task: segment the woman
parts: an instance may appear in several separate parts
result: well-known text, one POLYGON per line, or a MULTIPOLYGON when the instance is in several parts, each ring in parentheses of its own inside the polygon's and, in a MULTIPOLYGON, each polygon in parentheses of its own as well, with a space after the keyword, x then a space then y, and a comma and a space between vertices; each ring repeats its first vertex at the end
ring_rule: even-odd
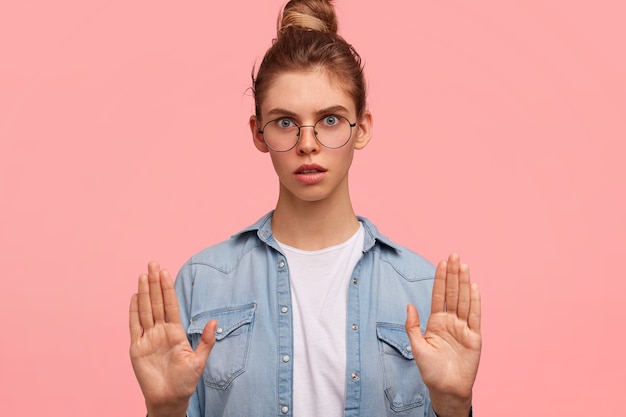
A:
POLYGON ((255 148, 270 155, 280 185, 276 209, 230 239, 193 256, 181 270, 174 285, 168 272, 152 261, 146 274, 140 275, 138 293, 132 297, 130 310, 131 358, 150 416, 324 416, 471 416, 471 397, 480 355, 480 302, 477 284, 470 284, 468 268, 455 253, 435 268, 418 255, 386 239, 367 219, 355 216, 349 196, 348 173, 355 150, 365 148, 371 136, 372 116, 366 108, 364 78, 359 55, 337 33, 337 21, 332 3, 321 0, 291 0, 281 14, 277 39, 267 52, 253 82, 256 111, 249 122, 255 148))

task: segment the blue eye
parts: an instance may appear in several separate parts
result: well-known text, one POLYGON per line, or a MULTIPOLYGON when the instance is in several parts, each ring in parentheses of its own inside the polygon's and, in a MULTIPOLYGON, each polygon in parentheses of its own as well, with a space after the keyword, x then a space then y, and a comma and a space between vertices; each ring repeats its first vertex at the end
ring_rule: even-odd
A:
POLYGON ((291 119, 285 118, 280 119, 276 120, 276 124, 281 128, 289 128, 295 126, 295 124, 291 119))
POLYGON ((322 120, 325 125, 329 126, 333 126, 339 123, 340 121, 339 117, 334 115, 328 115, 330 116, 325 116, 322 120))

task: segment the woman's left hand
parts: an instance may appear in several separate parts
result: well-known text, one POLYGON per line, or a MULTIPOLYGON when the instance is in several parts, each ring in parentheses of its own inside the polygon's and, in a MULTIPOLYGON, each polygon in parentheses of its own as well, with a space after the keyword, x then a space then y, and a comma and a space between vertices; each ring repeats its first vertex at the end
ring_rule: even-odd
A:
POLYGON ((422 335, 417 310, 412 304, 407 307, 406 331, 411 342, 412 351, 424 382, 429 390, 433 408, 439 417, 457 416, 467 417, 471 406, 472 390, 478 368, 482 342, 480 331, 481 310, 478 285, 470 282, 468 265, 461 264, 458 254, 451 254, 447 261, 441 261, 436 268, 432 299, 431 313, 424 336, 422 335))

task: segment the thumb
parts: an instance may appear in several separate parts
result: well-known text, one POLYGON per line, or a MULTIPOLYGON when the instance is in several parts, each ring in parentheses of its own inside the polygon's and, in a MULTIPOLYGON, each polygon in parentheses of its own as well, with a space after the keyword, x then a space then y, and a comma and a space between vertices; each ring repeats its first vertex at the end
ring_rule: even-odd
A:
POLYGON ((206 363, 209 355, 215 343, 215 332, 218 324, 216 320, 210 320, 205 326, 202 334, 201 339, 195 351, 197 357, 202 363, 206 363))
POLYGON ((419 315, 414 305, 410 304, 407 307, 407 318, 405 323, 405 327, 407 334, 415 352, 417 352, 416 348, 424 342, 424 340, 421 329, 420 324, 419 315))

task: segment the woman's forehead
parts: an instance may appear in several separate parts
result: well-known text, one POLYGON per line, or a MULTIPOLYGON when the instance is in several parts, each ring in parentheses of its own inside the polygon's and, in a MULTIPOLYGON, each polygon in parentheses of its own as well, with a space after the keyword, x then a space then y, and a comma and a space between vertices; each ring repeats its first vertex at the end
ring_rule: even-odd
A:
POLYGON ((314 70, 310 71, 285 72, 277 76, 270 85, 261 107, 262 114, 274 113, 276 109, 285 110, 295 114, 319 113, 326 109, 344 109, 348 112, 355 112, 355 106, 354 101, 343 85, 337 81, 336 77, 329 76, 326 71, 314 70))

